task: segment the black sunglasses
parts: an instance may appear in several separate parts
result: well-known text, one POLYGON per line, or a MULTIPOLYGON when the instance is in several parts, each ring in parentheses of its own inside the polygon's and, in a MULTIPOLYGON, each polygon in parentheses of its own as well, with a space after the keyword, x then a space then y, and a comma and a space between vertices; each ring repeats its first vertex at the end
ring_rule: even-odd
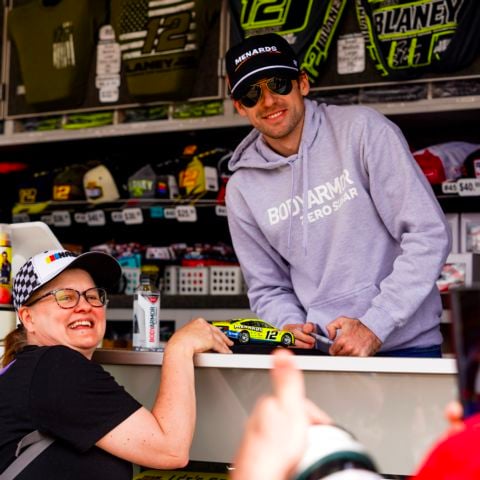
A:
POLYGON ((292 91, 292 79, 281 77, 273 77, 249 86, 245 94, 239 98, 239 102, 246 108, 252 108, 257 104, 262 94, 262 90, 261 86, 265 85, 272 94, 287 95, 292 91))

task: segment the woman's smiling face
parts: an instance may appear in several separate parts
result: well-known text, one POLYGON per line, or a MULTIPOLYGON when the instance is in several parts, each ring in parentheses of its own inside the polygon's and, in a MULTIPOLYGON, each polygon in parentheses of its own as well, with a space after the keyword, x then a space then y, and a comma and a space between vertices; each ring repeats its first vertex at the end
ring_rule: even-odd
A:
MULTIPOLYGON (((89 304, 84 296, 80 296, 78 304, 73 308, 68 309, 62 308, 58 305, 53 295, 49 295, 30 306, 21 306, 18 313, 27 331, 28 344, 43 346, 63 345, 78 351, 90 359, 95 349, 103 338, 106 326, 106 307, 95 307, 89 304)), ((92 278, 86 271, 79 269, 67 269, 32 295, 30 302, 49 292, 58 289, 69 288, 82 292, 95 286, 92 278)))

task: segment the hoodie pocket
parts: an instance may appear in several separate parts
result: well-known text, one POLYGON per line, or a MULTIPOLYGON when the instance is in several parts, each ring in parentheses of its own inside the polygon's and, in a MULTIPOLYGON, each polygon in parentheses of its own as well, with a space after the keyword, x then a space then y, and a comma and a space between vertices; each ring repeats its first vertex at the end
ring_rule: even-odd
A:
POLYGON ((340 294, 330 298, 315 302, 311 304, 307 314, 307 321, 315 323, 324 326, 340 316, 344 316, 352 318, 358 318, 364 315, 371 306, 373 299, 378 295, 380 290, 377 286, 372 284, 352 291, 340 294))

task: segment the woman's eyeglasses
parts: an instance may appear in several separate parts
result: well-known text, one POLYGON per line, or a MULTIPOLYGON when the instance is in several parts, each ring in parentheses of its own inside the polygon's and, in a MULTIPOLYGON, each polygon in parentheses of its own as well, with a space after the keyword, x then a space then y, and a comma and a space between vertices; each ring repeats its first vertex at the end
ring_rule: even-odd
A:
POLYGON ((252 108, 257 104, 262 94, 262 85, 265 85, 272 94, 287 95, 292 91, 292 80, 287 78, 277 77, 273 77, 249 86, 247 92, 238 100, 245 108, 252 108))
POLYGON ((48 292, 40 297, 25 305, 27 306, 31 306, 43 299, 51 295, 54 297, 60 308, 67 309, 71 309, 77 306, 82 295, 90 305, 94 307, 104 307, 108 302, 106 289, 94 287, 81 292, 71 288, 58 289, 48 292))

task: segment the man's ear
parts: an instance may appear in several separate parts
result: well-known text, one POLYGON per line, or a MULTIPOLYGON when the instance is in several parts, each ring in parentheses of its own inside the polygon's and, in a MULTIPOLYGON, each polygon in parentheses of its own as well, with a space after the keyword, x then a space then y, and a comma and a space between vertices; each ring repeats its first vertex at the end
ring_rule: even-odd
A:
POLYGON ((302 71, 299 77, 299 88, 302 95, 303 96, 307 96, 310 90, 310 86, 309 81, 307 74, 303 71, 302 71))
POLYGON ((31 333, 34 331, 34 323, 31 310, 28 306, 23 306, 18 309, 17 314, 21 322, 26 330, 31 333))
POLYGON ((240 102, 240 101, 232 99, 234 107, 240 115, 246 117, 247 115, 245 108, 240 102))

